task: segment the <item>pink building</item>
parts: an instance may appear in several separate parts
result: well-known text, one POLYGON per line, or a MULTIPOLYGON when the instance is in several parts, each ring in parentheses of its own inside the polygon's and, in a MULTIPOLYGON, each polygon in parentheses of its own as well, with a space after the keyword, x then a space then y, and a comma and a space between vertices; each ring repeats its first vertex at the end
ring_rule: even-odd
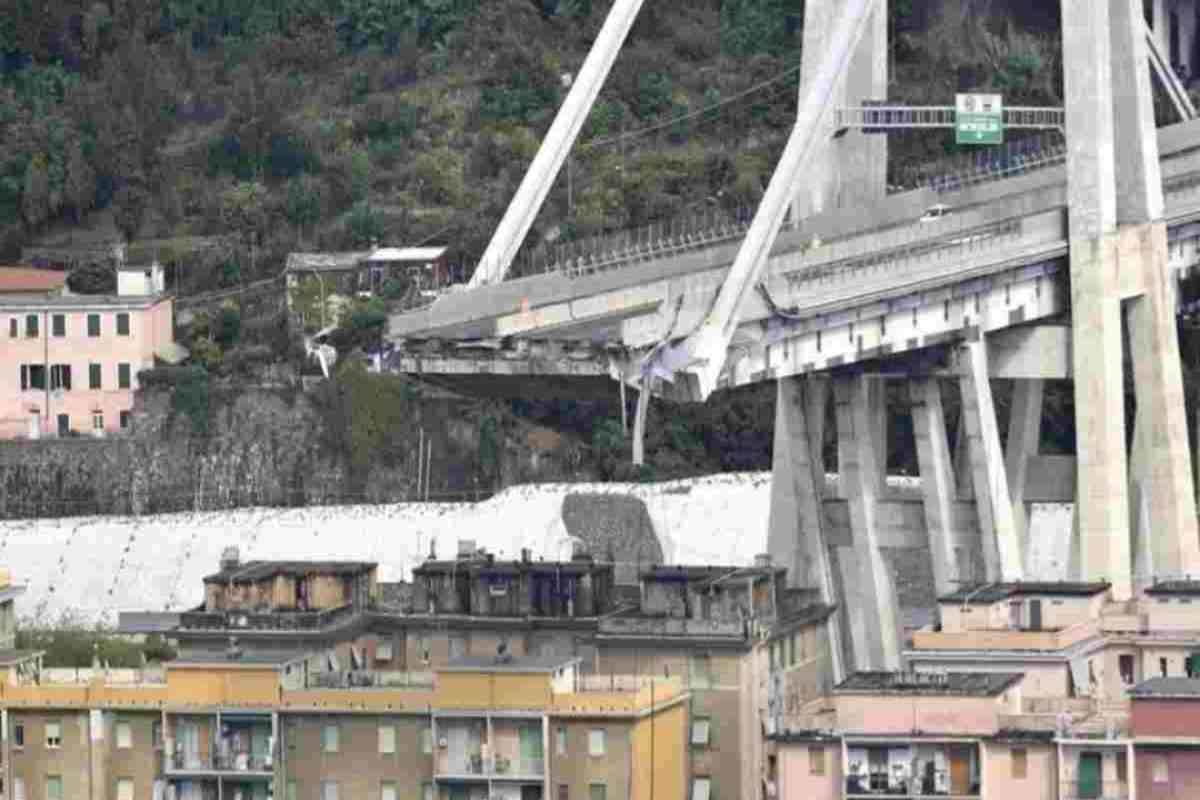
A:
POLYGON ((99 435, 129 429, 138 371, 154 366, 156 358, 176 363, 184 353, 173 341, 173 298, 159 294, 100 296, 67 294, 61 290, 21 291, 14 280, 0 280, 0 339, 3 343, 0 362, 0 438, 32 438, 78 434, 99 435))
POLYGON ((1132 689, 1132 731, 1135 751, 1136 793, 1138 800, 1169 800, 1200 797, 1200 679, 1181 677, 1158 677, 1146 681, 1132 689))
POLYGON ((923 797, 980 798, 1056 798, 1057 758, 1053 732, 1022 730, 1008 726, 1018 715, 1021 703, 1021 675, 1009 673, 920 675, 912 673, 856 673, 835 688, 836 722, 833 730, 786 731, 771 737, 775 747, 776 797, 822 800, 855 800, 877 797, 923 797))

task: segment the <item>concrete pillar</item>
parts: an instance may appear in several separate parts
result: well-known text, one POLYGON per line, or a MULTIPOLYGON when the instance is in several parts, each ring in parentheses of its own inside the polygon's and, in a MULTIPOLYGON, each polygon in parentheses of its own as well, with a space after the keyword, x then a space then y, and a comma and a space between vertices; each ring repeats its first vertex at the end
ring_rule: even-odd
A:
POLYGON ((1079 527, 1079 567, 1082 578, 1112 580, 1114 598, 1122 601, 1131 597, 1130 574, 1120 303, 1116 234, 1116 186, 1114 152, 1113 66, 1110 16, 1096 0, 1062 0, 1064 70, 1068 151, 1067 159, 1073 339, 1072 353, 1076 415, 1077 461, 1077 494, 1075 514, 1079 527))
MULTIPOLYGON (((887 139, 885 135, 865 135, 859 130, 851 130, 836 139, 826 139, 816 144, 818 150, 811 169, 797 188, 791 211, 793 222, 819 212, 839 207, 877 203, 886 195, 887 139)), ((857 106, 870 99, 886 99, 888 87, 888 26, 887 3, 881 3, 875 12, 833 100, 837 106, 857 106)), ((818 69, 843 0, 808 0, 805 5, 805 16, 801 74, 802 86, 818 69)))
POLYGON ((953 592, 961 578, 959 572, 960 532, 954 521, 953 504, 956 496, 955 481, 947 434, 939 381, 935 377, 914 381, 910 386, 912 415, 921 482, 925 518, 936 589, 939 596, 953 592))
POLYGON ((858 565, 858 582, 845 585, 844 601, 850 606, 852 620, 851 635, 856 670, 897 670, 900 666, 900 630, 896 595, 890 574, 880 552, 877 508, 880 489, 878 459, 879 443, 873 440, 877 429, 871 418, 871 393, 881 391, 883 387, 879 379, 862 375, 834 380, 838 438, 847 441, 844 460, 840 465, 840 478, 847 491, 854 554, 858 565))
POLYGON ((104 711, 93 709, 88 712, 88 716, 81 721, 89 729, 88 745, 91 751, 89 759, 89 797, 98 799, 106 797, 108 793, 108 770, 109 754, 106 742, 106 728, 109 721, 104 711))
MULTIPOLYGON (((1128 328, 1137 407, 1135 434, 1140 453, 1134 456, 1130 477, 1136 501, 1134 520, 1146 519, 1153 570, 1160 574, 1189 574, 1200 572, 1200 543, 1176 319, 1175 287, 1169 267, 1160 164, 1145 40, 1128 29, 1141 19, 1141 0, 1110 0, 1113 48, 1113 94, 1115 169, 1119 271, 1139 276, 1142 293, 1128 302, 1128 328)), ((1187 17, 1185 32, 1195 32, 1195 2, 1176 3, 1181 19, 1187 17)), ((1190 62, 1191 36, 1185 41, 1185 57, 1190 62)))
MULTIPOLYGON (((829 382, 822 378, 783 378, 778 381, 774 438, 771 504, 769 515, 768 550, 776 564, 787 566, 789 586, 818 588, 823 603, 838 604, 840 595, 832 567, 823 511, 825 472, 823 453, 825 412, 829 397, 829 382)), ((829 632, 836 680, 841 680, 843 655, 841 631, 845 604, 830 621, 829 632)))
POLYGON ((1021 545, 1014 522, 1013 507, 988 373, 986 345, 981 332, 977 339, 963 344, 962 375, 960 382, 962 397, 963 421, 968 438, 968 447, 987 581, 1018 581, 1024 576, 1021 545))
POLYGON ((1166 278, 1166 228, 1162 222, 1144 226, 1121 226, 1121 264, 1133 263, 1139 256, 1145 270, 1145 294, 1129 302, 1129 331, 1137 408, 1135 433, 1141 444, 1141 457, 1134 456, 1130 478, 1145 501, 1155 571, 1161 574, 1200 574, 1200 532, 1197 528, 1196 503, 1176 326, 1166 278))
POLYGON ((1009 494, 1012 502, 1014 530, 1024 556, 1028 554, 1028 511, 1025 500, 1028 465, 1031 457, 1038 455, 1044 390, 1044 381, 1039 379, 1020 379, 1014 381, 1005 455, 1009 494))

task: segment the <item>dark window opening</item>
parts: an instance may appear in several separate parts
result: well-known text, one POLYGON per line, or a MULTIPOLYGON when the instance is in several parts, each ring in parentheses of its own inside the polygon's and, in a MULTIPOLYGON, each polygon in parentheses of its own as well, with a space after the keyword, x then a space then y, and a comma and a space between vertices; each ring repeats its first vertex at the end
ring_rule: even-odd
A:
POLYGON ((20 366, 20 378, 22 390, 44 390, 46 387, 46 370, 44 365, 34 364, 29 364, 20 366))

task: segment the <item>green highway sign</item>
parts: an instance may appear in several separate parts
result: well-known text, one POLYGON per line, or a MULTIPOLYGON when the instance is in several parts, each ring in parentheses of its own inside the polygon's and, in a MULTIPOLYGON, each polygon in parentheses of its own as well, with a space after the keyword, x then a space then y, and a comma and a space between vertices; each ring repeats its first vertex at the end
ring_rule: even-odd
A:
POLYGON ((955 128, 957 145, 995 145, 1002 144, 1004 140, 1003 111, 1003 100, 1001 95, 991 94, 957 94, 956 99, 955 128))

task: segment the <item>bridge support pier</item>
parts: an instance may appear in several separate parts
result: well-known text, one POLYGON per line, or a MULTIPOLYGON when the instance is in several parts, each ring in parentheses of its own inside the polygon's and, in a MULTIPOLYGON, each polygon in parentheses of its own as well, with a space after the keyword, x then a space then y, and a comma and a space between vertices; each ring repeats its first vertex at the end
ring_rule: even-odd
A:
POLYGON ((839 474, 847 493, 854 556, 857 563, 857 580, 845 580, 843 599, 850 609, 850 622, 855 668, 861 670, 896 670, 900 668, 901 635, 895 587, 881 551, 877 507, 882 490, 880 460, 886 449, 884 442, 879 441, 879 429, 870 410, 883 403, 878 397, 886 390, 883 381, 873 376, 860 375, 833 380, 839 441, 847 444, 839 450, 839 474))
MULTIPOLYGON (((809 173, 804 176, 804 184, 797 187, 790 211, 793 224, 806 217, 840 206, 874 204, 885 198, 887 170, 887 136, 866 135, 860 130, 851 130, 836 139, 826 137, 813 144, 817 149, 809 173)), ((849 65, 847 72, 830 102, 838 106, 861 105, 863 100, 886 99, 888 87, 888 26, 887 3, 882 3, 875 11, 849 65)), ((808 0, 805 5, 805 14, 801 74, 802 82, 817 72, 844 0, 808 0)))
POLYGON ((1075 386, 1078 491, 1076 501, 1080 573, 1083 578, 1111 580, 1115 600, 1130 599, 1134 589, 1130 522, 1139 533, 1136 550, 1141 567, 1162 575, 1193 572, 1200 568, 1200 548, 1172 288, 1168 270, 1163 196, 1141 0, 1062 0, 1068 154, 1074 378, 1075 386), (1128 300, 1128 321, 1138 409, 1133 471, 1127 470, 1121 325, 1123 300, 1128 300), (1133 515, 1130 510, 1130 487, 1134 497, 1133 515))
POLYGON ((963 345, 961 364, 964 373, 960 381, 963 403, 963 423, 967 435, 973 487, 978 513, 987 581, 1018 581, 1023 577, 1022 551, 1014 518, 1014 511, 990 383, 986 344, 980 332, 976 339, 963 345))
POLYGON ((1161 222, 1149 225, 1121 227, 1121 266, 1142 267, 1144 279, 1144 294, 1129 301, 1127 315, 1137 405, 1133 454, 1130 466, 1131 501, 1137 542, 1149 539, 1150 573, 1136 576, 1142 582, 1154 575, 1200 574, 1200 550, 1180 358, 1171 283, 1167 269, 1166 227, 1161 222))
POLYGON ((1008 487, 1013 510, 1013 523, 1016 540, 1020 548, 1023 566, 1028 569, 1027 560, 1029 556, 1028 528, 1029 514, 1025 499, 1028 468, 1031 458, 1038 456, 1044 393, 1044 381, 1040 379, 1018 379, 1013 381, 1013 390, 1005 452, 1008 487))
MULTIPOLYGON (((841 582, 833 570, 824 514, 825 467, 823 449, 826 411, 830 392, 827 378, 781 378, 777 383, 771 500, 768 528, 768 550, 776 564, 787 566, 789 585, 818 589, 822 603, 839 604, 841 582)), ((830 621, 831 652, 835 679, 840 681, 844 675, 841 629, 847 617, 847 606, 842 602, 838 612, 830 621)))
POLYGON ((956 483, 945 422, 940 383, 935 377, 913 381, 910 387, 911 408, 921 483, 924 513, 937 595, 941 596, 955 590, 962 576, 965 554, 960 530, 955 521, 953 506, 956 495, 956 483))

